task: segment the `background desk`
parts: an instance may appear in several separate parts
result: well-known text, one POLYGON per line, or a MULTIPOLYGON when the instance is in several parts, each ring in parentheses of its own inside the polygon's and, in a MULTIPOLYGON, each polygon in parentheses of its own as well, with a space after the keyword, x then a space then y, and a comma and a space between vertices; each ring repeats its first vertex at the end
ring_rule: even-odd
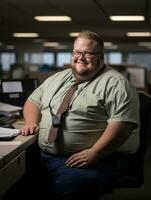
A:
POLYGON ((12 141, 4 141, 0 142, 0 200, 3 199, 4 194, 24 175, 26 171, 26 152, 29 147, 37 141, 37 135, 23 136, 19 135, 12 141))

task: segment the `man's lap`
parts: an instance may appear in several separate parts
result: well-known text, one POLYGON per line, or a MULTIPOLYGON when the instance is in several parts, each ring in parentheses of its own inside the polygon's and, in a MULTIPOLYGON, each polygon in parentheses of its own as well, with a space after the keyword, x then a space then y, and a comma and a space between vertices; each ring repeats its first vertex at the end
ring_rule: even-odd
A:
MULTIPOLYGON (((115 173, 116 173, 116 169, 114 167, 114 163, 110 156, 105 158, 101 158, 96 164, 85 168, 79 168, 75 167, 71 168, 66 165, 66 160, 67 160, 69 156, 60 156, 52 155, 42 152, 41 153, 41 158, 42 162, 46 168, 49 177, 51 182, 51 188, 52 192, 56 194, 56 195, 75 192, 80 189, 83 188, 91 188, 92 191, 100 188, 100 192, 103 187, 104 187, 111 184, 113 178, 115 173)), ((87 193, 91 192, 91 191, 87 191, 87 193)))

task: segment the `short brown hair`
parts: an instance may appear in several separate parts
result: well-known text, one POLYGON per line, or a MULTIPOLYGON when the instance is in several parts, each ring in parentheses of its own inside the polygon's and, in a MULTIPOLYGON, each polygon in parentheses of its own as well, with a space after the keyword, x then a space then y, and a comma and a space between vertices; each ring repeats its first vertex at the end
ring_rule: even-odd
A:
POLYGON ((97 46, 99 50, 101 48, 102 52, 104 49, 104 42, 100 34, 99 34, 95 32, 90 31, 86 30, 88 31, 81 31, 78 36, 77 39, 80 38, 90 39, 96 41, 97 42, 97 46))

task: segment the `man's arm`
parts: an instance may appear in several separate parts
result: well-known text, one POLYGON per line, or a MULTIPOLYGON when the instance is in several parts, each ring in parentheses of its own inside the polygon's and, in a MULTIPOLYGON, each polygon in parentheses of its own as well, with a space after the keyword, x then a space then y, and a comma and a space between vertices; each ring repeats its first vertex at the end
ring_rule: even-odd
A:
POLYGON ((111 124, 110 122, 102 135, 99 139, 93 146, 92 148, 94 152, 101 156, 103 156, 110 153, 115 151, 127 140, 130 135, 133 128, 134 128, 134 124, 133 123, 123 122, 112 122, 111 124))
POLYGON ((21 130, 21 135, 27 135, 36 133, 39 129, 39 125, 38 125, 40 121, 41 116, 40 109, 36 105, 31 102, 32 101, 27 100, 24 105, 23 111, 23 115, 24 117, 25 123, 21 130))

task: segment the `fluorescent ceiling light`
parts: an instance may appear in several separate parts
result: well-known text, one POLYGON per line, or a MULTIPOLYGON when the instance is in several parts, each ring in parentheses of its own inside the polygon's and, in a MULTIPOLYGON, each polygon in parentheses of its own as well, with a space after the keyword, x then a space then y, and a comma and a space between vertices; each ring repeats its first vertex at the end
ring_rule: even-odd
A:
POLYGON ((37 33, 13 33, 13 37, 38 37, 40 35, 37 33))
POLYGON ((60 45, 55 47, 57 48, 55 49, 62 50, 67 49, 67 45, 60 45))
POLYGON ((104 46, 107 47, 113 46, 113 43, 111 42, 104 42, 104 46))
POLYGON ((45 39, 37 38, 32 40, 34 41, 32 42, 37 43, 44 43, 46 40, 45 39))
POLYGON ((15 47, 14 45, 7 45, 6 48, 7 49, 11 50, 16 48, 15 47))
POLYGON ((33 18, 39 21, 71 21, 72 19, 68 16, 36 16, 33 18))
POLYGON ((151 33, 149 32, 129 32, 128 31, 127 36, 134 37, 150 37, 151 35, 151 33))
POLYGON ((138 45, 141 46, 151 46, 151 42, 139 42, 138 45))
POLYGON ((144 21, 145 20, 144 16, 110 16, 110 19, 113 21, 144 21))
POLYGON ((68 36, 73 37, 77 37, 79 34, 79 32, 72 32, 68 34, 70 35, 68 36))
POLYGON ((44 41, 43 46, 48 47, 55 47, 59 46, 59 43, 57 42, 45 42, 44 41))
POLYGON ((103 48, 108 49, 118 49, 118 45, 114 45, 110 46, 106 46, 103 48))

